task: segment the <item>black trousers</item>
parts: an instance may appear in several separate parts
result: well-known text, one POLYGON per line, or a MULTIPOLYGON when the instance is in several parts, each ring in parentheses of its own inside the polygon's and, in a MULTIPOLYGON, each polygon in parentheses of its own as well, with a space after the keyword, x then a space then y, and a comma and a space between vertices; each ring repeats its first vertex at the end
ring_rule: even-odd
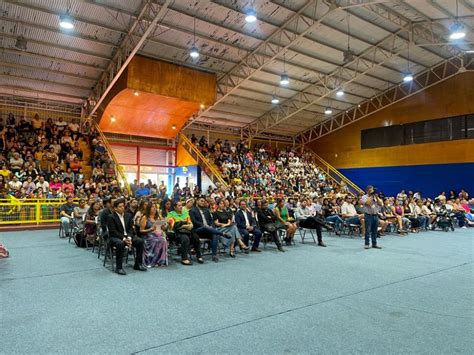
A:
POLYGON ((264 228, 262 230, 269 233, 271 237, 273 242, 275 243, 278 248, 281 248, 281 243, 280 239, 278 235, 278 230, 271 232, 273 231, 269 231, 264 228))
POLYGON ((317 237, 318 243, 322 243, 322 229, 323 223, 322 223, 317 219, 313 217, 308 217, 308 218, 300 220, 299 225, 301 228, 312 229, 316 230, 317 237))
POLYGON ((254 229, 250 232, 246 229, 239 228, 238 230, 241 235, 246 246, 249 246, 250 238, 250 234, 251 232, 254 236, 254 241, 252 247, 253 249, 257 249, 259 245, 262 235, 262 233, 258 228, 254 227, 254 229))
MULTIPOLYGON (((124 249, 125 249, 125 243, 121 240, 117 238, 111 238, 110 242, 112 246, 116 248, 116 269, 122 269, 124 249)), ((132 239, 132 245, 136 250, 135 265, 142 264, 143 260, 144 240, 141 238, 134 236, 132 239)))
POLYGON ((181 255, 181 260, 189 260, 190 251, 192 246, 195 250, 197 259, 201 257, 201 246, 199 237, 194 231, 189 234, 181 233, 177 232, 175 236, 180 244, 179 250, 181 255))

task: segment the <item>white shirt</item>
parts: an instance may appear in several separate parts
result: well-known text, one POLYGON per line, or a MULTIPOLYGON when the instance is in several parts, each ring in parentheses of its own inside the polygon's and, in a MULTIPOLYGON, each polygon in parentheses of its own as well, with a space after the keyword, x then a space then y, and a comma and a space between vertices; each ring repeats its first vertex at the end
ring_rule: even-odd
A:
POLYGON ((200 212, 203 222, 204 226, 209 226, 207 222, 207 220, 203 211, 204 210, 202 210, 199 208, 198 208, 200 212))
POLYGON ((346 202, 344 202, 341 207, 341 214, 344 215, 353 216, 357 215, 356 209, 355 209, 354 205, 346 202))
POLYGON ((116 212, 116 213, 118 216, 123 226, 124 232, 124 236, 127 236, 127 232, 125 223, 124 219, 124 215, 120 215, 120 214, 116 212))
POLYGON ((42 182, 44 183, 38 182, 36 184, 36 188, 42 188, 43 192, 48 192, 49 190, 49 183, 46 181, 42 182))
POLYGON ((14 182, 16 181, 11 180, 8 184, 11 190, 16 191, 20 190, 22 186, 22 183, 20 181, 14 182))
POLYGON ((247 212, 244 210, 242 210, 242 212, 244 216, 246 224, 246 227, 250 227, 249 218, 248 220, 247 212))

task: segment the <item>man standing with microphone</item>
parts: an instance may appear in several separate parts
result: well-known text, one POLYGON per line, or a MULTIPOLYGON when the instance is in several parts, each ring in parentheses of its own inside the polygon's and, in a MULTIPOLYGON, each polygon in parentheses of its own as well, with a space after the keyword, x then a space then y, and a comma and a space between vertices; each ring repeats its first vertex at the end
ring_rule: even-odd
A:
POLYGON ((383 205, 383 201, 377 194, 373 186, 369 185, 366 189, 366 193, 361 199, 362 204, 363 202, 364 207, 363 207, 365 219, 365 249, 370 249, 370 236, 372 240, 372 248, 378 249, 382 249, 382 247, 377 245, 377 237, 379 220, 378 219, 378 215, 383 205))

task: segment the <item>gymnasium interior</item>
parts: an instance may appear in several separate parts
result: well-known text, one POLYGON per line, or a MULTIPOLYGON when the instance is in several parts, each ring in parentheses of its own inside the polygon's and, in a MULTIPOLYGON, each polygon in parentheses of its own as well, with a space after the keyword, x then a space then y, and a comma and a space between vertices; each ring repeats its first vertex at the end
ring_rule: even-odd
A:
POLYGON ((472 354, 474 350, 474 0, 0 0, 0 354, 472 354))

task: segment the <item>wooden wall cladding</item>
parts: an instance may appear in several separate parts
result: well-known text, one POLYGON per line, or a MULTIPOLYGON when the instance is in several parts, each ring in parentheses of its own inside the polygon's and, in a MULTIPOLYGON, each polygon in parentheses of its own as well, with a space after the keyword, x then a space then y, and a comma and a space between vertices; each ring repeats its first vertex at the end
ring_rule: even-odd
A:
POLYGON ((361 130, 365 129, 441 118, 474 113, 474 72, 465 72, 409 98, 402 101, 311 143, 308 146, 337 168, 347 168, 408 165, 436 164, 470 162, 474 162, 474 140, 462 140, 370 149, 361 150, 361 130))
POLYGON ((214 74, 208 73, 185 67, 140 56, 135 56, 128 66, 127 87, 131 89, 150 93, 199 103, 207 106, 211 105, 215 102, 216 92, 216 78, 214 74))
POLYGON ((196 102, 185 101, 180 99, 141 92, 135 97, 134 90, 128 89, 124 89, 112 99, 103 114, 100 123, 100 127, 104 132, 141 136, 163 138, 169 139, 174 138, 181 129, 191 115, 199 110, 200 104, 196 102))
POLYGON ((201 105, 208 106, 215 102, 216 90, 216 75, 184 67, 139 56, 135 56, 107 96, 99 111, 101 129, 106 132, 113 133, 170 139, 175 137, 190 117, 199 111, 201 105))

